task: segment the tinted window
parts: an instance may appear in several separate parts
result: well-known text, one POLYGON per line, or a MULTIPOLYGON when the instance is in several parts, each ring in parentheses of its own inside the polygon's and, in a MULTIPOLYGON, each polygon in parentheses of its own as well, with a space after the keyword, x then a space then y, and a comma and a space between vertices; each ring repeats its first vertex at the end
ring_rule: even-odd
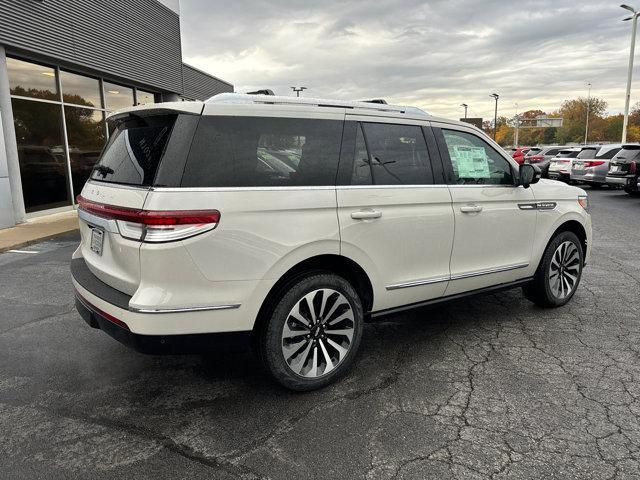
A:
POLYGON ((182 179, 182 186, 191 187, 293 186, 330 186, 335 184, 343 125, 343 121, 283 118, 203 116, 198 126, 182 179))
POLYGON ((90 174, 92 179, 113 183, 146 186, 152 185, 157 170, 172 129, 176 119, 175 115, 136 117, 129 120, 119 123, 111 135, 108 143, 98 163, 90 174))
POLYGON ((622 148, 618 153, 615 158, 620 159, 631 160, 637 158, 638 154, 640 154, 640 149, 638 148, 622 148))
POLYGON ((132 88, 126 87, 108 82, 104 82, 104 90, 106 107, 110 110, 115 110, 125 108, 134 105, 134 97, 132 88))
POLYGON ((595 158, 596 153, 598 149, 592 148, 587 148, 580 151, 576 158, 585 159, 591 159, 595 158))
POLYGON ((543 155, 551 156, 552 154, 553 156, 557 155, 560 150, 561 149, 550 149, 545 152, 543 152, 543 155))
POLYGON ((21 96, 53 100, 59 100, 57 86, 55 69, 37 64, 11 58, 6 59, 11 94, 21 96))
POLYGON ((411 184, 416 185, 432 183, 431 169, 426 167, 429 163, 427 148, 422 130, 420 126, 368 123, 363 124, 369 151, 373 181, 376 185, 386 185, 411 184))
POLYGON ((69 156, 71 164, 72 179, 74 192, 80 192, 98 160, 105 142, 105 132, 104 115, 102 111, 66 105, 64 108, 69 148, 69 156))
POLYGON ((67 103, 98 108, 102 107, 100 88, 100 83, 98 79, 83 76, 65 71, 60 71, 60 78, 62 87, 63 99, 67 103))
POLYGON ((615 148, 611 148, 607 150, 603 149, 600 150, 596 156, 597 159, 611 159, 621 150, 620 146, 615 148))
POLYGON ((526 156, 534 156, 538 154, 541 150, 540 148, 533 148, 528 151, 526 156))
POLYGON ((462 184, 513 184, 513 175, 510 163, 487 143, 479 137, 470 133, 442 129, 453 169, 453 183, 462 184))

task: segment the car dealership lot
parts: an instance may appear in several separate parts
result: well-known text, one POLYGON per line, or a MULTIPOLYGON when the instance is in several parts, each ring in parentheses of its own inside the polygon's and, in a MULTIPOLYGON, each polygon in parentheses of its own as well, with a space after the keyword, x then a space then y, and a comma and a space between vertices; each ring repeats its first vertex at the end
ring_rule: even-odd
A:
POLYGON ((200 356, 153 357, 135 353, 85 324, 74 310, 68 264, 78 239, 72 235, 26 248, 39 253, 7 253, 0 255, 0 478, 286 478, 637 478, 640 474, 640 304, 638 297, 640 285, 640 201, 618 190, 589 191, 594 225, 594 254, 573 301, 558 310, 541 310, 525 300, 519 290, 461 300, 454 304, 402 314, 366 326, 359 360, 346 379, 325 389, 307 394, 290 393, 270 381, 249 352, 200 356))

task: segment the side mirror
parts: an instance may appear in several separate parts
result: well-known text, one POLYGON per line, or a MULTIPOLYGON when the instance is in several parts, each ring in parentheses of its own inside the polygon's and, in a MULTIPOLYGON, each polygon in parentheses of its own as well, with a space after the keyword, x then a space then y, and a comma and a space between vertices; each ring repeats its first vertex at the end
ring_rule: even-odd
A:
POLYGON ((540 180, 541 176, 541 170, 537 166, 529 164, 521 164, 519 168, 519 184, 525 188, 528 188, 532 184, 536 183, 540 180))

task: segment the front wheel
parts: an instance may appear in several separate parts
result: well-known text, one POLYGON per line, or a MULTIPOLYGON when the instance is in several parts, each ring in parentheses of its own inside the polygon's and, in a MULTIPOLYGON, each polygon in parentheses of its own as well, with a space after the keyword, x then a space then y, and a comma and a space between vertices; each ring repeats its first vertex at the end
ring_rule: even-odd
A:
POLYGON ((293 282, 277 302, 261 336, 258 347, 264 365, 273 378, 282 385, 293 390, 302 391, 320 388, 332 382, 345 373, 352 363, 356 355, 362 334, 363 318, 363 309, 359 296, 350 284, 344 278, 328 273, 316 273, 293 282))
POLYGON ((543 307, 558 307, 566 304, 573 296, 580 282, 582 271, 584 254, 581 242, 573 232, 561 232, 550 241, 547 247, 531 284, 523 288, 526 298, 543 307))

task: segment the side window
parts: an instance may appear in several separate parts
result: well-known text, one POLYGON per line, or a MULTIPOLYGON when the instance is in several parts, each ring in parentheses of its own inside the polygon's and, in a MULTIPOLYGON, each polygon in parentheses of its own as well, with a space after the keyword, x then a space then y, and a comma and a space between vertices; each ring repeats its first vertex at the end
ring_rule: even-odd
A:
POLYGON ((262 186, 335 186, 343 123, 339 121, 286 118, 204 116, 199 123, 184 171, 181 187, 239 187, 262 186))
POLYGON ((431 171, 427 148, 422 130, 419 126, 376 123, 364 123, 363 126, 369 151, 373 181, 377 185, 396 185, 403 184, 414 185, 429 184, 433 183, 433 176, 431 171))
POLYGON ((476 135, 460 131, 443 129, 442 131, 453 169, 453 184, 513 184, 513 173, 510 163, 504 158, 486 142, 476 135))

